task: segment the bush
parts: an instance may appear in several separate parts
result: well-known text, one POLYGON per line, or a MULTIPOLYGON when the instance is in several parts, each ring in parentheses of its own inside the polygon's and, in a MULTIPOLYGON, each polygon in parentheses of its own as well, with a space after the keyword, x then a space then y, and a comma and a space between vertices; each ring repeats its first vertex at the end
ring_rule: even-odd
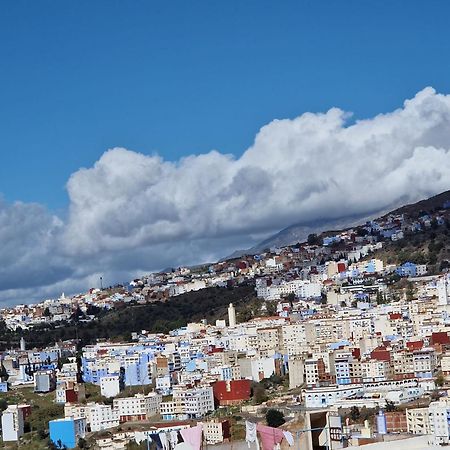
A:
POLYGON ((267 396, 265 387, 260 383, 255 383, 252 388, 253 394, 253 403, 257 405, 258 405, 266 401, 267 401, 268 397, 267 396))
POLYGON ((266 414, 266 421, 268 426, 277 428, 285 423, 284 415, 281 411, 274 409, 269 409, 266 414))

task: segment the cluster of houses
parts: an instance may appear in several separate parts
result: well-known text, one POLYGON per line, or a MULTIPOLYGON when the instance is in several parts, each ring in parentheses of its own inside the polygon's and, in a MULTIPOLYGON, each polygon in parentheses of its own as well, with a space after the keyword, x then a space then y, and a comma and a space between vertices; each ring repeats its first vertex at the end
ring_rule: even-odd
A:
MULTIPOLYGON (((450 273, 428 275, 426 265, 409 262, 399 266, 387 264, 373 255, 388 240, 400 240, 407 233, 444 225, 445 217, 439 212, 413 221, 402 215, 391 216, 333 235, 314 237, 302 244, 195 269, 182 268, 133 280, 128 286, 113 290, 93 289, 84 295, 47 301, 26 307, 22 305, 2 311, 2 318, 11 329, 25 328, 44 321, 64 321, 80 310, 84 320, 92 320, 97 308, 112 308, 119 303, 152 301, 176 296, 191 291, 254 279, 256 295, 263 300, 260 313, 247 322, 238 322, 235 307, 229 304, 227 321, 190 323, 167 334, 155 334, 136 329, 130 342, 101 342, 83 347, 77 358, 77 341, 67 341, 42 349, 27 349, 23 339, 19 349, 6 350, 1 357, 3 370, 8 374, 7 381, 0 380, 0 392, 32 384, 36 393, 54 392, 54 402, 64 406, 64 416, 49 422, 50 440, 72 449, 82 437, 115 429, 114 437, 97 436, 97 446, 106 449, 123 448, 131 440, 168 442, 163 448, 176 447, 176 434, 201 425, 204 439, 209 443, 219 443, 230 436, 228 420, 211 418, 215 410, 232 406, 249 407, 253 383, 276 378, 285 380, 291 393, 283 400, 288 407, 300 406, 306 411, 325 410, 336 415, 342 409, 367 407, 381 411, 377 419, 378 433, 407 432, 413 435, 429 435, 433 444, 449 444, 450 401, 446 395, 419 409, 413 402, 434 396, 437 389, 450 380, 450 273), (393 277, 408 279, 408 289, 393 292, 388 280, 393 277), (86 384, 97 385, 102 400, 91 401, 86 394, 86 384), (399 411, 383 411, 392 405, 405 408, 399 411), (129 388, 142 388, 142 392, 131 396, 129 388), (272 316, 267 313, 269 304, 274 306, 272 316), (119 428, 126 422, 128 431, 119 428)), ((3 441, 19 441, 34 405, 8 405, 2 416, 3 441)), ((372 435, 368 425, 362 435, 372 435)), ((339 448, 342 439, 332 447, 339 448)))
MULTIPOLYGON (((388 404, 406 405, 432 394, 436 389, 437 374, 450 380, 450 275, 409 278, 415 287, 414 299, 407 298, 406 294, 396 302, 378 304, 368 298, 352 306, 337 301, 314 304, 314 309, 301 309, 299 302, 277 301, 277 315, 256 317, 247 322, 237 324, 235 306, 229 305, 228 321, 220 320, 213 324, 193 323, 165 334, 134 333, 132 342, 100 342, 83 348, 81 359, 75 359, 75 343, 69 342, 40 350, 26 350, 24 341, 21 348, 5 352, 1 362, 9 374, 8 385, 32 384, 36 392, 54 392, 56 403, 64 404, 64 417, 49 422, 50 438, 69 447, 79 436, 117 428, 124 423, 141 423, 150 425, 153 421, 187 427, 200 422, 209 424, 208 416, 218 408, 249 402, 251 395, 251 384, 277 375, 288 380, 289 389, 300 390, 287 401, 294 406, 300 404, 308 410, 360 407, 385 408, 388 404), (104 400, 93 402, 85 397, 85 383, 97 384, 104 400), (150 392, 124 396, 128 387, 147 387, 150 392)), ((18 440, 31 405, 11 405, 3 414, 3 440, 18 440)), ((417 414, 426 412, 411 407, 404 413, 409 433, 419 434, 417 414)), ((450 415, 450 404, 441 399, 438 405, 431 404, 427 408, 444 408, 450 415)), ((431 420, 425 431, 434 430, 431 420)))
POLYGON ((321 236, 311 235, 307 242, 281 248, 272 248, 262 253, 192 268, 182 267, 148 275, 112 289, 91 289, 86 293, 68 297, 62 296, 58 299, 49 299, 36 304, 16 306, 0 310, 0 315, 7 327, 13 330, 28 328, 45 323, 70 321, 76 312, 79 320, 86 321, 93 320, 98 311, 117 307, 129 303, 144 303, 164 300, 189 292, 216 286, 222 287, 255 279, 257 295, 266 300, 278 300, 291 293, 302 299, 318 299, 331 284, 340 288, 346 284, 356 285, 374 281, 380 277, 395 273, 402 277, 424 276, 427 272, 427 266, 411 260, 400 266, 383 264, 381 260, 370 257, 388 241, 398 241, 404 238, 405 234, 418 233, 428 229, 446 226, 450 215, 447 203, 433 213, 424 213, 418 218, 412 218, 405 214, 393 214, 335 234, 325 233, 321 236))

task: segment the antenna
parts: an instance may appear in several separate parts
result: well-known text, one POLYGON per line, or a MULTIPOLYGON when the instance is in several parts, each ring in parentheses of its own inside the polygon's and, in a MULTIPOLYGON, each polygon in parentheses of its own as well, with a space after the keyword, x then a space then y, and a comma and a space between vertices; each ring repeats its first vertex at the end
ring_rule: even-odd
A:
POLYGON ((100 276, 100 289, 103 290, 103 278, 104 277, 100 276))

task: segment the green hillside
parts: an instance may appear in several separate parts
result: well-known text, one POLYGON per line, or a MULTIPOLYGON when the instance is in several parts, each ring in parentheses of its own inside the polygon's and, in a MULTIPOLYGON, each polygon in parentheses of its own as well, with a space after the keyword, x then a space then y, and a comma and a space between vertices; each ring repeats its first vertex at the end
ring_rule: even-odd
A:
POLYGON ((107 312, 100 313, 95 321, 87 323, 53 324, 35 327, 29 330, 18 333, 7 330, 4 323, 0 323, 1 347, 6 348, 17 344, 23 335, 29 346, 38 347, 47 345, 60 340, 80 338, 82 345, 94 342, 96 338, 103 339, 129 339, 132 332, 140 332, 146 330, 152 333, 167 333, 172 330, 186 325, 187 323, 206 319, 208 323, 212 323, 227 316, 227 308, 230 302, 235 305, 238 313, 242 313, 252 305, 257 305, 253 282, 228 288, 213 287, 172 297, 166 302, 157 302, 145 304, 128 304, 107 312))

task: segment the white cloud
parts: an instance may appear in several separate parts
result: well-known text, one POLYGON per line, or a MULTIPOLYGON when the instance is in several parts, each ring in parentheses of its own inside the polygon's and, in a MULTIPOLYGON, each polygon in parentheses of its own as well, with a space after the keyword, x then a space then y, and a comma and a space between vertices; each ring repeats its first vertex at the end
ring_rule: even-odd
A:
MULTIPOLYGON (((347 114, 336 107, 323 114, 306 113, 294 119, 276 120, 263 127, 257 135, 254 144, 239 158, 213 151, 207 154, 189 156, 175 163, 120 148, 109 150, 92 167, 74 172, 67 183, 70 202, 68 219, 65 225, 37 205, 0 205, 9 230, 18 242, 19 249, 10 248, 6 257, 10 261, 31 262, 49 256, 49 263, 41 264, 38 272, 45 280, 45 270, 54 274, 42 286, 85 278, 91 273, 108 273, 111 277, 160 268, 174 264, 199 262, 225 255, 233 249, 252 245, 263 236, 295 223, 340 219, 351 216, 361 216, 423 198, 450 188, 450 96, 436 94, 432 88, 426 88, 404 104, 403 108, 346 126, 347 114), (40 242, 37 249, 20 238, 28 230, 13 225, 17 211, 31 215, 24 223, 38 221, 34 230, 40 242), (60 275, 52 265, 55 261, 65 268, 60 275)), ((13 270, 0 275, 3 289, 9 288, 5 282, 8 276, 17 277, 13 270)))

